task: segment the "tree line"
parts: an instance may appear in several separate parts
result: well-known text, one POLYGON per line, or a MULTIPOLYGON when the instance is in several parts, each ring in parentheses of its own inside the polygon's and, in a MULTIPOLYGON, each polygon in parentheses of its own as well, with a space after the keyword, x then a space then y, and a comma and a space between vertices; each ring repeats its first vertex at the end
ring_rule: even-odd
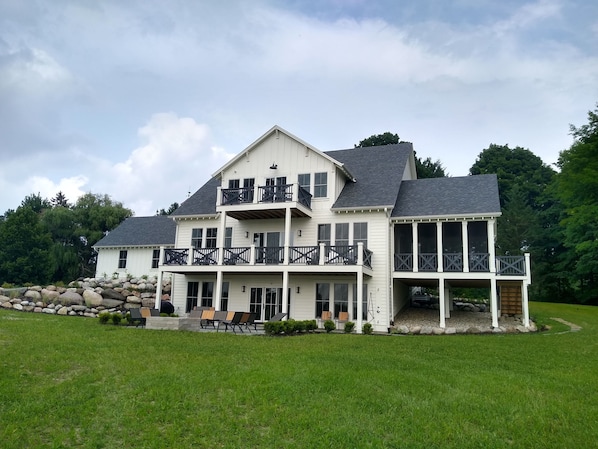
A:
MULTIPOLYGON (((498 221, 496 252, 500 255, 520 255, 528 251, 532 257, 532 285, 529 297, 534 300, 598 304, 598 104, 596 110, 588 112, 588 123, 578 127, 570 125, 573 144, 561 152, 555 170, 528 149, 517 146, 491 144, 479 154, 469 171, 470 175, 497 173, 502 214, 498 221)), ((8 210, 0 220, 0 283, 23 284, 27 282, 42 284, 61 280, 66 282, 84 276, 94 276, 96 260, 92 245, 134 213, 106 195, 87 193, 71 205, 61 191, 52 200, 43 199, 39 194, 27 196, 16 210, 8 210)), ((422 159, 415 157, 418 178, 447 176, 440 160, 422 159)), ((401 143, 399 135, 388 132, 362 140, 355 147, 401 143)), ((161 209, 156 214, 169 214, 179 206, 174 202, 167 210, 161 209)))

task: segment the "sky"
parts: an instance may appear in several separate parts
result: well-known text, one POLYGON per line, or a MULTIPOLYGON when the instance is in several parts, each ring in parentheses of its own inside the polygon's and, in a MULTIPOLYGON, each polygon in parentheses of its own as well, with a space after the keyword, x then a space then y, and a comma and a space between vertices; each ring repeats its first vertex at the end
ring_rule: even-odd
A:
POLYGON ((479 154, 491 144, 526 147, 548 164, 557 163, 559 152, 571 146, 570 124, 581 126, 598 103, 598 2, 585 0, 251 0, 168 0, 0 0, 0 213, 17 208, 27 195, 38 194, 49 199, 61 190, 72 204, 83 193, 107 194, 139 216, 152 215, 175 202, 181 203, 232 157, 277 124, 322 151, 350 148, 368 136, 389 131, 412 143, 418 157, 440 161, 450 176, 466 176, 479 154))

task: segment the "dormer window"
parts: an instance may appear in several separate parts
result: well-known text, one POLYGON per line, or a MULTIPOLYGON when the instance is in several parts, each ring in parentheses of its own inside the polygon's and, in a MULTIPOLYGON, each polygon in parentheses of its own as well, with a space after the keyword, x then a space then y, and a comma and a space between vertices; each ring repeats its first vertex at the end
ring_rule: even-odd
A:
POLYGON ((315 173, 314 178, 314 198, 320 198, 327 197, 327 172, 322 172, 320 173, 315 173))

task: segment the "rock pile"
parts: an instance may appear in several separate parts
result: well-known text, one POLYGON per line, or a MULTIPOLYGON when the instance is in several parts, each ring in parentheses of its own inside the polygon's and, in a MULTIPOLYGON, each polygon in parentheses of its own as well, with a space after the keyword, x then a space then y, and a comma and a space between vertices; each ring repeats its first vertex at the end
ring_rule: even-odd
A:
MULTIPOLYGON (((114 312, 119 311, 125 313, 131 308, 146 307, 154 307, 156 298, 156 289, 157 279, 155 277, 146 279, 120 279, 86 278, 71 282, 67 287, 49 286, 37 286, 7 289, 0 288, 0 308, 29 312, 75 316, 96 317, 102 311, 114 312)), ((169 279, 164 279, 162 293, 162 299, 170 299, 171 284, 169 279)))

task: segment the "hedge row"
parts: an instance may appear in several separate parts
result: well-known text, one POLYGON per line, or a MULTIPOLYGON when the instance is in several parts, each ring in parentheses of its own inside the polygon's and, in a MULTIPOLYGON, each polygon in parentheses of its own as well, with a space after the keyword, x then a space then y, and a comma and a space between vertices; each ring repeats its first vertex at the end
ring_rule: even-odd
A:
POLYGON ((296 320, 290 319, 286 321, 282 321, 264 322, 264 329, 267 335, 279 335, 281 334, 290 335, 307 332, 312 332, 317 328, 317 324, 316 320, 296 320))

